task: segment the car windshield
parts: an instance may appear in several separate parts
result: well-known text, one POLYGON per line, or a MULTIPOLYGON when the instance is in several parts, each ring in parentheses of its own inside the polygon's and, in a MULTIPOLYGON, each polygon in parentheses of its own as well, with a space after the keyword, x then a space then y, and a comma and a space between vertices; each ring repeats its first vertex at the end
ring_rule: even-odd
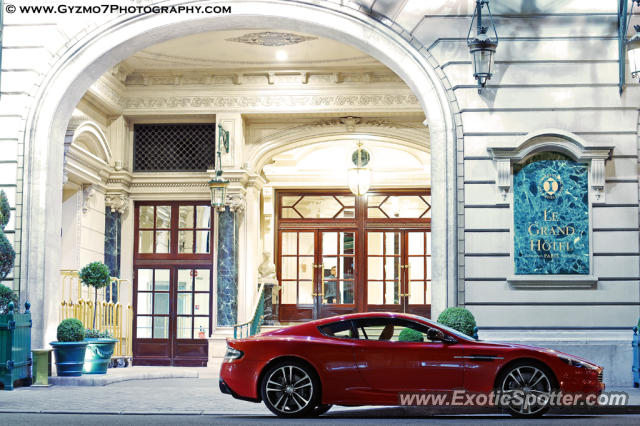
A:
POLYGON ((426 318, 419 316, 415 316, 417 317, 421 320, 429 324, 435 325, 436 326, 440 328, 457 337, 468 340, 473 340, 473 338, 459 331, 452 328, 439 323, 437 323, 426 318))

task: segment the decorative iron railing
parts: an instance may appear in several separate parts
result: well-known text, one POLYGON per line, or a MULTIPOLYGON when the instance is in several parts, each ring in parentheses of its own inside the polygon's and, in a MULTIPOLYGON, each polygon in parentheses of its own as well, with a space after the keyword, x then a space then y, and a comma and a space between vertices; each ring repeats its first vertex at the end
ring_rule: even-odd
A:
POLYGON ((253 314, 250 320, 246 322, 237 324, 234 325, 234 338, 240 338, 249 337, 259 333, 264 319, 264 284, 260 284, 253 310, 253 314))
POLYGON ((132 344, 131 344, 133 312, 131 305, 123 306, 121 288, 128 280, 112 277, 110 286, 98 290, 98 303, 94 306, 94 290, 82 285, 79 279, 78 270, 61 270, 61 287, 60 320, 68 318, 77 318, 82 322, 85 328, 93 328, 94 308, 96 312, 96 329, 109 332, 113 337, 119 341, 114 350, 114 357, 132 357, 132 344))

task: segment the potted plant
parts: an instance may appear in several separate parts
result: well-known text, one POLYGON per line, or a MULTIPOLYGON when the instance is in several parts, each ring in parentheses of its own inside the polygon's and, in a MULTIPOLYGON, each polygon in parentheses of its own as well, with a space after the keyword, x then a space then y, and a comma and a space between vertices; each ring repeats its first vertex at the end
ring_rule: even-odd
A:
POLYGON ((84 341, 84 328, 81 321, 75 318, 69 318, 62 321, 57 328, 57 341, 50 343, 54 350, 55 362, 58 376, 81 376, 84 362, 86 348, 88 342, 84 341))
POLYGON ((88 344, 85 356, 83 371, 84 374, 106 374, 112 356, 114 351, 115 345, 119 340, 113 339, 108 331, 102 331, 94 329, 85 329, 85 340, 88 344))
POLYGON ((111 280, 109 267, 101 262, 92 262, 85 266, 79 273, 79 278, 84 285, 94 288, 95 297, 94 300, 94 307, 93 326, 85 337, 88 344, 85 356, 85 362, 83 372, 87 374, 106 374, 108 366, 116 344, 118 340, 113 338, 106 332, 100 332, 96 327, 97 299, 97 290, 110 284, 111 280))
POLYGON ((437 322, 461 332, 471 337, 474 337, 476 325, 475 319, 472 313, 466 309, 461 307, 451 307, 444 310, 438 317, 437 322))

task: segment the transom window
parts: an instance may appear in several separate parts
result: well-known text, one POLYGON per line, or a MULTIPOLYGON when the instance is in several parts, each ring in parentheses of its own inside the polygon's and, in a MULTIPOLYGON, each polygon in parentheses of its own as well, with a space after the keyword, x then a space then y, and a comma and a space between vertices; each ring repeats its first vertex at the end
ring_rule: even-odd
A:
POLYGON ((137 243, 137 254, 162 254, 171 256, 202 255, 211 254, 212 235, 211 208, 210 204, 206 202, 175 202, 173 203, 146 203, 138 205, 136 212, 138 216, 137 243))

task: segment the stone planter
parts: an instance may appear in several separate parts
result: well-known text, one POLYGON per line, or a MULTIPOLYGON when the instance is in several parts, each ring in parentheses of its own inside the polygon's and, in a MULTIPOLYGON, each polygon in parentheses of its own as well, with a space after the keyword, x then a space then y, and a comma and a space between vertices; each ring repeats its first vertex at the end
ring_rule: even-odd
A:
POLYGON ((119 341, 117 339, 105 338, 89 338, 84 341, 88 343, 84 359, 83 374, 106 374, 112 356, 115 348, 115 344, 119 341))
POLYGON ((83 368, 86 349, 88 342, 84 341, 78 342, 51 342, 50 344, 54 350, 55 362, 58 376, 81 376, 83 368))

